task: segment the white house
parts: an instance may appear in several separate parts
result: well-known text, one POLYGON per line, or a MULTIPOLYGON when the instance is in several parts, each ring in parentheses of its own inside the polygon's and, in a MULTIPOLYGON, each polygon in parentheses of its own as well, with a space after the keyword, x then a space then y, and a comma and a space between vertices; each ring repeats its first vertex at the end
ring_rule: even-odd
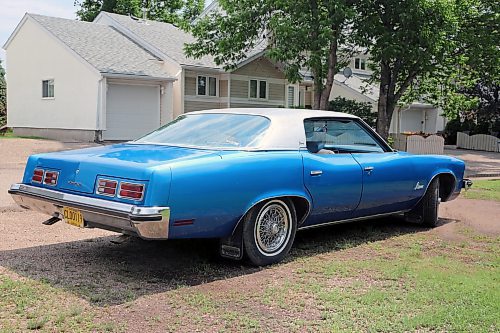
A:
POLYGON ((8 89, 8 126, 14 128, 15 134, 40 136, 65 140, 80 140, 91 141, 104 139, 120 140, 138 136, 150 131, 173 118, 173 83, 176 79, 166 71, 161 60, 110 26, 30 14, 26 14, 4 46, 8 65, 7 81, 8 89))

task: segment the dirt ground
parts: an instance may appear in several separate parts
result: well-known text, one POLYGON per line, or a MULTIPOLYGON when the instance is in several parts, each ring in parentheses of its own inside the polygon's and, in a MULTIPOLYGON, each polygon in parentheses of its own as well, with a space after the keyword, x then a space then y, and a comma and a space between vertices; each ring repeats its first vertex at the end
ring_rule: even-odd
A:
MULTIPOLYGON (((404 223, 399 218, 389 218, 335 226, 299 232, 290 257, 284 264, 265 269, 254 268, 229 261, 217 261, 215 254, 216 245, 210 241, 184 241, 148 242, 137 239, 131 239, 120 244, 113 244, 117 234, 100 230, 80 229, 60 223, 50 226, 40 224, 46 217, 36 213, 25 211, 16 206, 6 193, 10 184, 20 180, 27 155, 38 152, 77 148, 85 145, 59 143, 54 141, 46 141, 19 139, 0 140, 0 273, 4 272, 41 281, 48 281, 51 285, 69 292, 101 308, 103 317, 125 325, 130 332, 141 331, 164 332, 165 328, 158 318, 176 316, 182 319, 182 309, 177 309, 170 299, 180 287, 190 296, 208 293, 223 294, 233 294, 270 284, 285 278, 305 260, 310 257, 322 260, 331 260, 339 256, 333 245, 323 246, 327 239, 329 244, 347 242, 363 244, 374 240, 391 238, 402 234, 421 233, 447 240, 460 241, 465 227, 482 234, 494 237, 500 236, 500 203, 487 201, 459 199, 440 205, 441 226, 428 230, 404 223), (352 233, 359 229, 364 231, 352 238, 352 233)), ((210 331, 210 317, 202 318, 203 325, 198 327, 192 322, 185 327, 179 318, 180 331, 210 331)), ((349 255, 367 256, 360 247, 353 246, 349 255)), ((285 319, 298 314, 279 310, 279 314, 285 319)), ((203 306, 203 301, 194 301, 193 306, 203 306)), ((302 316, 318 316, 314 313, 303 313, 302 316)), ((278 332, 279 328, 267 327, 278 332)))

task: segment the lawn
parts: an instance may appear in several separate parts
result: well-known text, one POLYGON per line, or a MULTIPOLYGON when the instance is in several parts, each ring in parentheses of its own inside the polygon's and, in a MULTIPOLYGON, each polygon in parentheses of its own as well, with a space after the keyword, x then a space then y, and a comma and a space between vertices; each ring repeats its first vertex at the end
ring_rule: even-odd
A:
POLYGON ((438 233, 410 227, 397 234, 388 228, 359 223, 354 226, 303 232, 288 262, 260 270, 229 263, 216 263, 204 259, 195 266, 190 274, 206 276, 206 281, 194 285, 158 279, 144 282, 158 284, 158 292, 139 296, 141 288, 130 285, 130 295, 117 304, 106 303, 106 298, 114 299, 114 295, 87 293, 75 290, 76 286, 87 283, 83 280, 71 288, 57 288, 57 283, 15 276, 14 272, 0 274, 0 332, 24 331, 37 329, 42 332, 75 332, 129 331, 168 332, 185 331, 226 332, 498 332, 500 328, 500 240, 498 236, 481 234, 466 226, 458 225, 453 229, 453 237, 441 237, 438 233), (328 237, 328 230, 339 232, 339 237, 328 237), (161 285, 171 283, 173 287, 162 290, 161 285), (221 276, 218 280, 211 280, 210 276, 221 276))
POLYGON ((474 180, 473 185, 470 190, 465 192, 464 197, 470 199, 476 199, 487 200, 500 201, 500 179, 491 179, 489 180, 474 180))

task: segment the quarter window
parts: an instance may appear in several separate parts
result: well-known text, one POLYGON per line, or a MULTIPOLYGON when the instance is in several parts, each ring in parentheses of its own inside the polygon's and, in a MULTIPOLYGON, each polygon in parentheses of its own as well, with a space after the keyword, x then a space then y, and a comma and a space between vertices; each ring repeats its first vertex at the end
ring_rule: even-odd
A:
POLYGON ((54 80, 52 79, 48 80, 43 80, 42 83, 42 98, 54 98, 54 80))
POLYGON ((249 81, 249 98, 262 99, 267 99, 267 81, 263 80, 257 80, 253 79, 249 81))
POLYGON ((207 96, 216 97, 217 95, 217 78, 215 77, 203 76, 198 76, 197 79, 197 95, 203 96, 207 96))

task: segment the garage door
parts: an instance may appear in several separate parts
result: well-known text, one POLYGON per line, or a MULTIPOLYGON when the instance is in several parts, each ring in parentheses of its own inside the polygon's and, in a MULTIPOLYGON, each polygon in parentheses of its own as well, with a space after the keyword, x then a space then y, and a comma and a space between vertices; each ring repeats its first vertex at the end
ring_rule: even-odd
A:
POLYGON ((106 129, 103 133, 103 140, 125 140, 136 139, 156 129, 160 126, 160 86, 135 85, 115 84, 109 84, 107 92, 106 111, 106 129))

